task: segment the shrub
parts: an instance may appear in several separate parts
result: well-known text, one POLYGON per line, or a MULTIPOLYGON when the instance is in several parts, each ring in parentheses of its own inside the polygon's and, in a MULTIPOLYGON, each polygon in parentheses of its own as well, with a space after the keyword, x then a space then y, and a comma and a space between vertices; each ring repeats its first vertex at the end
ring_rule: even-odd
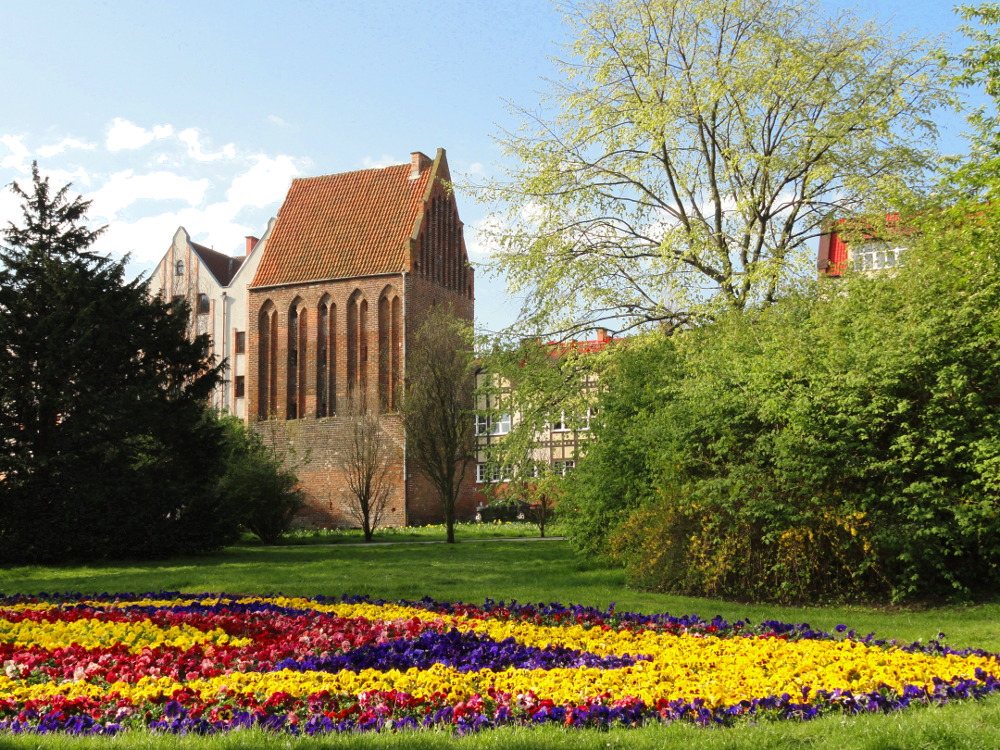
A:
POLYGON ((789 296, 767 309, 722 317, 712 325, 622 351, 620 370, 654 387, 653 399, 634 386, 625 390, 635 403, 624 405, 613 378, 596 430, 598 439, 576 471, 575 515, 565 516, 580 548, 590 549, 598 539, 626 568, 636 584, 679 593, 779 601, 892 598, 902 600, 966 595, 1000 585, 1000 341, 1000 272, 989 250, 1000 240, 1000 218, 980 210, 964 223, 927 225, 906 266, 893 276, 846 278, 835 286, 820 284, 789 296), (660 361, 675 361, 666 378, 649 349, 661 351, 660 361))
POLYGON ((223 420, 226 430, 228 451, 225 471, 218 486, 220 496, 230 505, 238 506, 243 527, 255 535, 265 544, 275 544, 288 531, 295 515, 302 506, 303 501, 294 472, 287 470, 274 451, 267 447, 259 435, 238 419, 230 417, 223 420))

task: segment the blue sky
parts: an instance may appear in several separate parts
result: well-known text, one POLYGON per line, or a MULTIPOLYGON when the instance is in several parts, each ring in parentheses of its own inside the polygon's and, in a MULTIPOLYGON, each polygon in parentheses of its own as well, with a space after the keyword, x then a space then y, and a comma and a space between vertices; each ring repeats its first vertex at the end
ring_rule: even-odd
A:
MULTIPOLYGON (((409 151, 446 147, 453 174, 471 179, 500 172, 503 163, 493 137, 518 123, 507 102, 533 108, 557 69, 551 60, 569 40, 558 9, 543 0, 399 2, 26 2, 6 0, 0 4, 0 25, 6 32, 0 51, 0 184, 22 181, 33 158, 58 185, 72 180, 75 190, 93 199, 92 219, 110 227, 100 247, 115 254, 132 252, 134 272, 150 269, 165 250, 177 225, 184 225, 195 239, 226 253, 239 254, 245 234, 259 234, 277 211, 291 178, 407 161, 409 151)), ((949 0, 824 0, 821 4, 832 12, 846 8, 887 25, 894 32, 936 36, 953 49, 964 47, 949 0)), ((493 331, 511 322, 518 306, 506 298, 503 281, 482 268, 477 272, 477 318, 481 327, 493 331)), ((458 197, 473 261, 487 264, 490 250, 475 232, 488 211, 461 192, 458 197)), ((941 118, 944 150, 960 150, 961 119, 946 115, 941 118)), ((0 222, 17 216, 16 202, 7 190, 0 193, 0 222)))

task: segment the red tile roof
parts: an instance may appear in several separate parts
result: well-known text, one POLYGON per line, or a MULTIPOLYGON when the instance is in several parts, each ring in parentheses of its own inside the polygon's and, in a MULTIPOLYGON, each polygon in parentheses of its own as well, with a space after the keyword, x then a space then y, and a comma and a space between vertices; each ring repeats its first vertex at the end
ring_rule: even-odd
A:
POLYGON ((435 162, 419 154, 420 171, 418 177, 410 180, 411 164, 293 180, 251 286, 256 287, 401 272, 409 267, 409 241, 431 180, 444 156, 441 149, 435 162))
POLYGON ((190 245, 221 286, 228 286, 243 262, 244 257, 232 257, 218 252, 197 243, 190 242, 190 245))

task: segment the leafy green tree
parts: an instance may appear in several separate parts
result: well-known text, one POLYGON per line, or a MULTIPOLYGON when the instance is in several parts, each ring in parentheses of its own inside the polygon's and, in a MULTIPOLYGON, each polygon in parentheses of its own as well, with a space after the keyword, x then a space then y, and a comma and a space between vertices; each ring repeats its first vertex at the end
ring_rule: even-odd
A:
POLYGON ((222 421, 226 438, 226 451, 225 470, 220 479, 218 490, 224 506, 234 510, 241 524, 265 544, 276 544, 290 528, 295 515, 302 507, 304 503, 295 472, 286 468, 281 458, 264 441, 260 434, 235 417, 224 417, 222 421))
POLYGON ((124 261, 113 261, 90 250, 101 231, 85 226, 88 201, 69 197, 68 186, 54 192, 34 164, 30 194, 14 183, 13 190, 23 201, 21 226, 11 224, 4 232, 5 243, 0 250, 0 555, 5 560, 41 560, 160 555, 213 548, 235 536, 237 526, 218 506, 213 478, 221 473, 221 437, 218 425, 205 409, 206 400, 219 377, 219 368, 210 362, 206 337, 189 340, 185 334, 186 309, 149 298, 145 282, 124 280, 124 261))
POLYGON ((435 306, 427 314, 415 332, 408 352, 405 393, 401 408, 409 455, 415 465, 429 480, 437 493, 445 521, 447 542, 455 543, 454 528, 457 502, 473 451, 474 403, 475 374, 471 325, 455 316, 445 306, 435 306))
POLYGON ((875 24, 859 24, 852 16, 824 17, 812 2, 778 0, 594 0, 569 9, 576 39, 558 87, 545 109, 553 115, 532 117, 522 131, 501 140, 516 164, 507 181, 484 186, 480 196, 503 207, 503 218, 496 222, 497 264, 514 292, 526 300, 519 323, 522 331, 574 332, 602 325, 620 330, 655 325, 671 330, 719 311, 773 303, 789 279, 813 265, 806 242, 818 235, 829 212, 849 213, 873 202, 884 189, 919 185, 931 157, 934 130, 928 116, 951 98, 927 43, 887 37, 875 24))

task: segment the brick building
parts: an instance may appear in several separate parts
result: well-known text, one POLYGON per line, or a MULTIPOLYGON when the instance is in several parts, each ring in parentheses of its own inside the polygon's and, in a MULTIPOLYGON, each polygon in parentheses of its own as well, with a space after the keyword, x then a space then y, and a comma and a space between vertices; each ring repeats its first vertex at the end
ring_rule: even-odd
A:
MULTIPOLYGON (((182 228, 153 278, 162 282, 157 292, 169 296, 181 293, 198 304, 193 332, 212 332, 217 356, 226 357, 232 369, 216 400, 219 405, 251 421, 295 466, 308 502, 301 522, 319 526, 350 526, 344 456, 351 425, 346 406, 349 400, 364 400, 378 409, 392 445, 392 490, 386 522, 389 526, 439 521, 441 514, 431 485, 408 464, 398 407, 400 389, 406 374, 407 352, 424 315, 434 305, 447 304, 460 318, 474 319, 474 275, 468 259, 444 149, 439 149, 434 159, 415 151, 407 164, 294 180, 276 218, 261 239, 247 238, 247 256, 227 262, 225 256, 191 242, 182 228), (186 285, 177 281, 178 260, 194 275, 186 285), (233 270, 231 275, 208 275, 213 265, 233 270)), ((472 515, 474 474, 470 470, 459 506, 460 517, 472 515)))
MULTIPOLYGON (((554 407, 543 425, 532 434, 530 458, 537 471, 548 471, 564 476, 574 469, 592 439, 590 428, 598 396, 599 378, 590 368, 582 367, 576 377, 581 387, 580 398, 574 400, 574 404, 554 407)), ((497 464, 493 451, 522 419, 517 410, 518 399, 509 382, 485 369, 477 372, 477 413, 475 429, 477 501, 484 505, 488 499, 482 485, 497 483, 505 484, 509 478, 507 469, 497 464)), ((553 360, 572 355, 575 362, 584 364, 586 355, 601 352, 615 341, 605 329, 597 329, 595 339, 542 343, 553 360)))

